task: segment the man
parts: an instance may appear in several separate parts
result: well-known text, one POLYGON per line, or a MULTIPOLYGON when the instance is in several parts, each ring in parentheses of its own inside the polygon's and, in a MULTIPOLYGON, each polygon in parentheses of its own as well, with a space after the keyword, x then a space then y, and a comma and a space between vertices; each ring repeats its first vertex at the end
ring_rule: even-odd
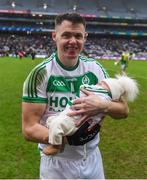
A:
POLYGON ((125 51, 126 52, 122 52, 121 58, 120 61, 121 69, 121 73, 124 75, 126 75, 126 68, 128 67, 128 63, 130 58, 130 56, 129 52, 125 51))
POLYGON ((80 55, 87 37, 85 21, 80 15, 74 13, 70 14, 67 13, 57 16, 55 23, 55 32, 52 33, 52 37, 56 44, 57 48, 57 52, 53 53, 48 59, 34 68, 25 81, 23 91, 22 116, 22 128, 24 136, 27 140, 39 143, 39 148, 41 153, 40 172, 40 179, 104 179, 104 175, 102 161, 100 152, 97 146, 99 141, 99 131, 100 127, 98 123, 92 130, 88 131, 89 123, 86 122, 90 119, 90 117, 99 113, 104 113, 114 118, 125 118, 128 114, 128 107, 125 101, 121 100, 120 102, 109 102, 105 103, 92 93, 85 90, 82 91, 88 96, 81 98, 75 100, 71 108, 75 110, 68 115, 73 116, 82 116, 82 118, 78 121, 77 126, 83 124, 75 134, 64 138, 62 143, 66 143, 64 152, 58 154, 53 156, 46 156, 41 150, 48 145, 49 131, 45 126, 47 118, 56 114, 64 110, 68 101, 74 99, 78 94, 80 85, 85 84, 96 84, 101 80, 107 78, 107 74, 101 65, 80 55))

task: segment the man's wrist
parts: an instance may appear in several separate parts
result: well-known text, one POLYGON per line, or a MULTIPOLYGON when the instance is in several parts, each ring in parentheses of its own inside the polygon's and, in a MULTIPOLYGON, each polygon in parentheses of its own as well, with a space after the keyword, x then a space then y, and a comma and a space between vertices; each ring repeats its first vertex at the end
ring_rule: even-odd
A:
POLYGON ((105 115, 109 115, 109 108, 111 105, 111 101, 105 101, 103 112, 105 115))
POLYGON ((105 100, 107 101, 103 101, 97 102, 97 112, 98 110, 97 114, 102 113, 106 115, 109 113, 109 106, 111 106, 110 102, 111 104, 111 101, 105 100))

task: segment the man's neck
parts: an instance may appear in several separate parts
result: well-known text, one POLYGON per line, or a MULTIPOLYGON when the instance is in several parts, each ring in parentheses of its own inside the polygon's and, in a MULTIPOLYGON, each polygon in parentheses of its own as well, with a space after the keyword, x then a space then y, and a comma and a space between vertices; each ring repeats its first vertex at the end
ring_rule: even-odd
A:
POLYGON ((78 58, 74 59, 76 58, 70 59, 65 59, 64 57, 58 56, 58 53, 57 56, 58 60, 64 67, 69 68, 71 68, 76 66, 78 62, 78 58))

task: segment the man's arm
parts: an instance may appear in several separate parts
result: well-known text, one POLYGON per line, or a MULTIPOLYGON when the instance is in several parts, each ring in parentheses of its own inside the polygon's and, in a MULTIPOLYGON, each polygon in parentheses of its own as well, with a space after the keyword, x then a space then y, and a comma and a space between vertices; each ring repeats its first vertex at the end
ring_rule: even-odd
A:
POLYGON ((48 129, 39 123, 41 118, 43 115, 46 108, 46 104, 34 103, 27 103, 23 102, 22 105, 22 131, 24 136, 28 141, 32 141, 34 142, 47 144, 48 142, 48 129))

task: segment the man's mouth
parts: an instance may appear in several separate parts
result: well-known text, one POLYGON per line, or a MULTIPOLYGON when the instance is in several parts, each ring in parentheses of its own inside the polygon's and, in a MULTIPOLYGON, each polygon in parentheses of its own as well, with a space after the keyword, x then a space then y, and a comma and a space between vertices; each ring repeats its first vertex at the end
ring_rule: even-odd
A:
POLYGON ((65 49, 70 51, 74 51, 78 49, 77 47, 65 47, 65 49))

